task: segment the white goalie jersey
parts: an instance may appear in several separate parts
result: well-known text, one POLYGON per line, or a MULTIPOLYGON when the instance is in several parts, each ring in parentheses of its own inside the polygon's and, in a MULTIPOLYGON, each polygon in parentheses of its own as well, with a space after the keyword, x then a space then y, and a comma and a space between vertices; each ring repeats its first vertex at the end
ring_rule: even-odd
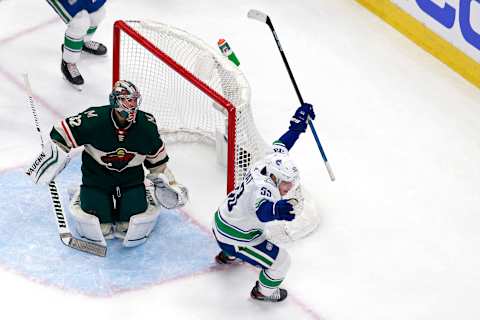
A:
POLYGON ((231 192, 215 213, 213 230, 217 239, 222 242, 233 245, 246 245, 253 246, 262 242, 266 239, 265 230, 265 224, 259 220, 256 213, 257 209, 263 202, 268 201, 275 202, 281 199, 281 195, 271 178, 261 173, 265 166, 265 162, 262 160, 254 164, 246 174, 241 185, 231 192))

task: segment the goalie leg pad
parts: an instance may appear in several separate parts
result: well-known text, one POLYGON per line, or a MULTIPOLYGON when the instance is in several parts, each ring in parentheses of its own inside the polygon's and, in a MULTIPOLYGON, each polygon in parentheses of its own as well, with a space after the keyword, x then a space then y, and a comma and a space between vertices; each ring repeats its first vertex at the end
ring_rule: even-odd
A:
POLYGON ((86 240, 105 246, 107 245, 104 237, 111 238, 112 228, 112 224, 108 223, 103 223, 101 227, 98 217, 87 213, 82 210, 80 206, 80 194, 78 190, 72 199, 70 205, 70 210, 72 217, 76 224, 76 229, 79 235, 86 240))
POLYGON ((154 229, 159 213, 159 208, 154 206, 150 205, 147 210, 143 213, 133 215, 130 219, 128 226, 128 231, 127 231, 123 242, 123 246, 128 247, 134 247, 143 244, 154 229))

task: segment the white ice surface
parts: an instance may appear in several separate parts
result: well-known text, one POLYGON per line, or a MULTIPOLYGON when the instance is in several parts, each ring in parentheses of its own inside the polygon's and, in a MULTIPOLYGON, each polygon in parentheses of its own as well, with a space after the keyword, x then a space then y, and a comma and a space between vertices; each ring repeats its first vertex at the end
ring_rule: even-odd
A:
MULTIPOLYGON (((381 319, 401 320, 410 319, 479 319, 478 293, 480 289, 480 198, 479 194, 480 174, 480 95, 477 89, 352 0, 318 1, 221 1, 215 0, 195 1, 111 0, 108 4, 108 15, 95 38, 111 46, 112 22, 117 19, 151 19, 171 24, 193 33, 215 46, 217 38, 226 38, 236 53, 253 90, 253 110, 258 128, 267 141, 275 140, 283 131, 298 102, 268 27, 245 18, 250 7, 263 10, 271 16, 305 100, 314 104, 317 115, 316 128, 337 177, 337 182, 330 182, 311 133, 304 134, 292 152, 301 168, 303 180, 321 204, 322 224, 314 236, 289 246, 293 264, 284 285, 289 290, 290 298, 280 305, 255 303, 249 299, 249 291, 258 274, 247 267, 210 272, 107 298, 90 298, 35 283, 9 270, 0 272, 0 309, 1 319, 254 319, 346 319, 368 320, 381 319)), ((43 129, 47 130, 54 120, 106 101, 111 81, 111 58, 85 58, 78 65, 87 83, 83 92, 76 92, 65 83, 60 74, 60 45, 65 27, 45 1, 3 0, 0 4, 0 116, 0 171, 26 164, 39 149, 22 85, 21 73, 28 72, 39 104, 43 129)), ((215 162, 213 149, 200 151, 211 171, 193 172, 179 152, 171 147, 172 164, 180 180, 191 186, 192 200, 188 210, 206 230, 210 227, 211 214, 223 196, 225 179, 215 162)))

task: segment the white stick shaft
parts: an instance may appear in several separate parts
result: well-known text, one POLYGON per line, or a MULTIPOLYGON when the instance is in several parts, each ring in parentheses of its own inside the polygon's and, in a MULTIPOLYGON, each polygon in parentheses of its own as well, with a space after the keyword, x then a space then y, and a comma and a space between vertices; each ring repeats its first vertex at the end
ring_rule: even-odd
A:
POLYGON ((24 79, 25 87, 27 92, 28 102, 32 112, 34 118, 34 122, 35 126, 40 138, 41 144, 42 148, 44 144, 44 143, 43 139, 39 122, 39 118, 36 110, 31 87, 28 74, 27 75, 26 73, 22 75, 24 79))
MULTIPOLYGON (((56 218, 57 226, 61 241, 65 245, 78 250, 99 256, 105 257, 107 248, 103 246, 79 239, 74 238, 70 232, 64 213, 56 184, 53 179, 49 184, 49 190, 52 201, 54 211, 56 218)), ((28 98, 28 102, 32 112, 36 129, 39 134, 42 146, 42 148, 44 144, 39 121, 38 115, 36 110, 28 74, 23 74, 23 76, 28 98)))

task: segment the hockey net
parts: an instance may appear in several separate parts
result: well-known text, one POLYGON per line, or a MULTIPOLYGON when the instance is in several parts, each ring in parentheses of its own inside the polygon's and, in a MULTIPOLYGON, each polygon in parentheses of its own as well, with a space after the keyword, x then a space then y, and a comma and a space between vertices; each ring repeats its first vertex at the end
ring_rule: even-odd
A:
MULTIPOLYGON (((126 79, 133 82, 140 88, 142 95, 142 109, 153 114, 156 119, 162 138, 166 143, 195 142, 215 144, 217 152, 217 160, 224 163, 227 169, 227 193, 242 182, 244 174, 254 162, 264 157, 271 148, 260 136, 254 122, 250 104, 250 87, 243 73, 217 50, 212 48, 196 36, 174 27, 157 22, 145 21, 117 21, 114 25, 113 82, 119 79, 126 79)), ((314 201, 305 196, 306 192, 300 186, 291 194, 300 201, 295 209, 298 215, 291 223, 279 222, 272 224, 267 230, 270 239, 284 242, 301 238, 312 232, 318 225, 319 219, 314 201)))

